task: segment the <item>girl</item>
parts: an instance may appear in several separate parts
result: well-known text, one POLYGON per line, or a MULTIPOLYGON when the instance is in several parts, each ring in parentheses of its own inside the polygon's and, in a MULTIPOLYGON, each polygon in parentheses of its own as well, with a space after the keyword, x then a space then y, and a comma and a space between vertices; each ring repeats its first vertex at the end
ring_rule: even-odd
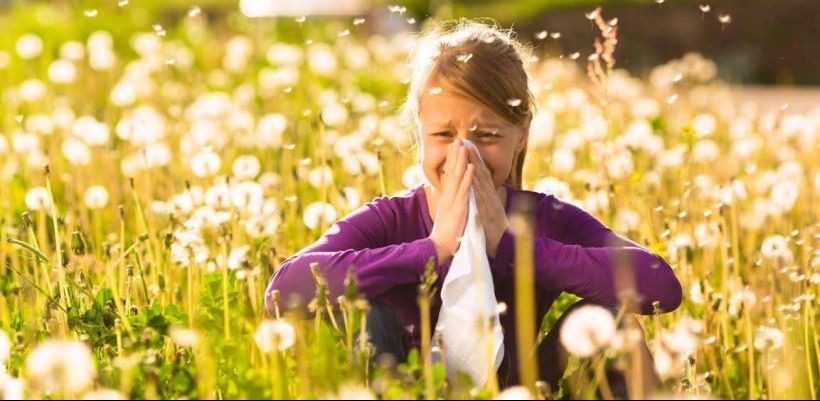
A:
MULTIPOLYGON (((401 363, 411 347, 419 346, 419 310, 416 301, 419 282, 428 261, 432 261, 441 284, 464 231, 470 190, 474 191, 497 300, 507 305, 507 311, 500 319, 504 337, 504 360, 497 374, 502 387, 518 383, 513 274, 515 239, 509 228, 510 206, 524 200, 533 205, 532 216, 537 314, 531 317, 539 323, 562 291, 576 294, 586 302, 611 307, 620 307, 615 282, 615 269, 627 261, 637 298, 636 311, 648 315, 658 308, 666 313, 677 308, 682 298, 680 282, 663 258, 617 234, 582 209, 551 196, 521 189, 521 173, 527 149, 533 103, 518 43, 508 33, 480 23, 461 21, 453 26, 432 31, 421 39, 413 61, 413 74, 403 112, 420 147, 420 159, 427 182, 398 195, 377 198, 334 224, 320 239, 283 262, 271 278, 267 291, 278 290, 285 305, 300 300, 304 306, 315 294, 315 284, 308 265, 316 261, 327 280, 331 300, 342 293, 346 270, 354 265, 360 290, 372 303, 367 329, 377 353, 389 353, 401 363), (463 139, 469 139, 476 147, 463 146, 463 139)), ((553 388, 563 374, 565 359, 558 339, 559 323, 538 347, 540 374, 553 388)), ((437 320, 441 300, 432 304, 432 319, 437 320)))

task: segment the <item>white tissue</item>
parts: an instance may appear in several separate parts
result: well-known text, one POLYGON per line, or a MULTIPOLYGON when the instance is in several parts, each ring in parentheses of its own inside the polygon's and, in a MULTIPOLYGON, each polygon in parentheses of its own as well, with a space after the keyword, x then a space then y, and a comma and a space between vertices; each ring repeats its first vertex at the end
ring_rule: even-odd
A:
MULTIPOLYGON (((462 371, 471 377, 476 388, 482 388, 487 381, 491 363, 496 372, 504 355, 503 336, 497 311, 497 304, 489 263, 486 254, 486 244, 485 235, 478 216, 474 192, 471 188, 469 196, 469 209, 467 223, 458 248, 453 258, 448 272, 444 280, 441 293, 442 304, 436 328, 442 335, 445 367, 449 378, 453 378, 457 371, 462 371)), ((470 141, 464 140, 465 147, 476 147, 470 141)))

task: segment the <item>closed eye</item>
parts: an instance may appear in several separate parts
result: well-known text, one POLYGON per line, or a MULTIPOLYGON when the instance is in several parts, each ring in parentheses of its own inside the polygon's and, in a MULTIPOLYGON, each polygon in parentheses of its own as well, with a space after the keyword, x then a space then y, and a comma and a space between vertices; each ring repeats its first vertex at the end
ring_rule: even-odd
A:
POLYGON ((476 134, 476 135, 480 140, 484 140, 484 141, 496 139, 501 137, 501 136, 498 131, 481 131, 476 134))
POLYGON ((442 138, 442 139, 447 138, 451 138, 454 136, 452 132, 448 131, 442 131, 440 132, 435 132, 431 134, 433 137, 442 138))

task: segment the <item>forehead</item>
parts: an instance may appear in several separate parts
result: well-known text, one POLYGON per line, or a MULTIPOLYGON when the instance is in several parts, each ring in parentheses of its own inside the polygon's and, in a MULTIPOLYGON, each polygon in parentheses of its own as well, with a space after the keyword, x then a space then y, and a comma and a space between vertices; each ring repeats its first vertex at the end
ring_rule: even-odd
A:
POLYGON ((489 108, 480 102, 445 82, 428 81, 421 89, 419 97, 419 116, 423 123, 445 123, 456 120, 463 120, 499 123, 505 121, 489 108))

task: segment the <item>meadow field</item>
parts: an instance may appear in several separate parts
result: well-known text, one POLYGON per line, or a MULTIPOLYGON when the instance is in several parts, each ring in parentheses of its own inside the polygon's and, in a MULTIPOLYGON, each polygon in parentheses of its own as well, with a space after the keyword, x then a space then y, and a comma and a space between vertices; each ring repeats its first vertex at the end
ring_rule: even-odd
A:
MULTIPOLYGON (((622 332, 602 340, 583 329, 573 337, 594 349, 595 358, 574 359, 562 388, 546 390, 535 382, 501 393, 492 388, 473 390, 447 382, 442 365, 431 363, 425 348, 401 366, 370 365, 362 316, 367 307, 351 280, 344 297, 329 300, 321 285, 309 316, 290 311, 282 301, 273 317, 265 311, 265 284, 280 262, 314 240, 335 221, 377 196, 397 193, 423 182, 412 139, 397 117, 409 76, 406 57, 412 33, 375 34, 371 16, 248 18, 234 10, 215 12, 202 3, 164 13, 123 0, 76 8, 72 2, 40 2, 7 8, 0 16, 0 397, 7 399, 66 398, 108 399, 275 398, 301 399, 595 397, 599 379, 586 365, 629 361, 622 332)), ((820 105, 763 107, 733 95, 733 87, 716 79, 716 64, 692 52, 641 77, 630 76, 592 46, 543 57, 538 43, 561 40, 560 33, 547 31, 521 39, 534 47, 528 62, 537 108, 532 125, 523 186, 578 204, 618 231, 666 257, 684 287, 684 302, 676 311, 641 317, 658 372, 664 380, 658 398, 817 399, 820 388, 820 304, 820 160, 820 105)), ((391 6, 383 19, 416 32, 422 22, 410 19, 399 6, 391 6)), ((546 328, 574 298, 567 293, 544 319, 546 328)))

